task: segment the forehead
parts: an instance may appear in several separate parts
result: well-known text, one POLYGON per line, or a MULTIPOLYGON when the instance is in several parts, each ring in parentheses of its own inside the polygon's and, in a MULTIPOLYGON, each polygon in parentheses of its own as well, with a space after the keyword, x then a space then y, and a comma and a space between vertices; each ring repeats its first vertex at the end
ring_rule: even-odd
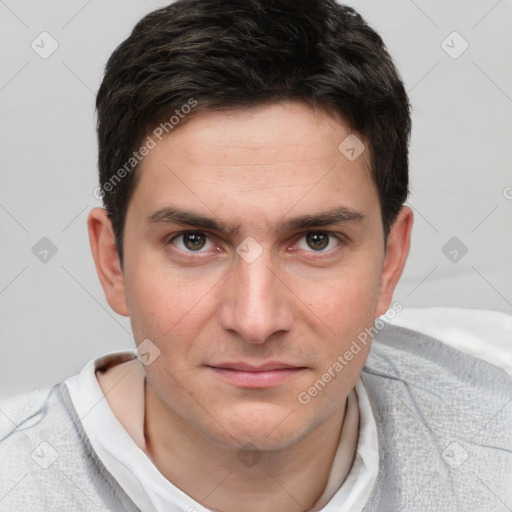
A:
MULTIPOLYGON (((299 164, 314 161, 335 162, 340 155, 339 145, 351 132, 349 126, 340 118, 329 113, 323 108, 313 109, 305 103, 297 101, 287 101, 268 105, 262 105, 246 109, 216 112, 208 111, 194 114, 165 139, 162 145, 166 143, 175 147, 179 146, 182 157, 188 160, 190 164, 203 164, 205 158, 209 161, 223 161, 223 164, 236 165, 253 164, 272 167, 277 164, 295 161, 299 164)), ((366 154, 362 153, 358 163, 367 165, 366 154)), ((149 165, 155 157, 154 153, 147 158, 149 165)))
MULTIPOLYGON (((156 145, 144 159, 139 170, 140 175, 132 201, 138 202, 146 213, 171 205, 211 213, 232 207, 228 214, 242 219, 244 212, 248 214, 257 209, 282 215, 291 207, 297 215, 311 213, 311 209, 333 209, 341 206, 361 210, 375 202, 377 194, 368 165, 368 151, 363 150, 357 158, 347 158, 354 155, 346 152, 345 141, 362 143, 344 121, 320 109, 314 110, 302 102, 285 102, 236 111, 201 112, 194 115, 156 145)), ((355 150, 362 151, 360 145, 355 150)))

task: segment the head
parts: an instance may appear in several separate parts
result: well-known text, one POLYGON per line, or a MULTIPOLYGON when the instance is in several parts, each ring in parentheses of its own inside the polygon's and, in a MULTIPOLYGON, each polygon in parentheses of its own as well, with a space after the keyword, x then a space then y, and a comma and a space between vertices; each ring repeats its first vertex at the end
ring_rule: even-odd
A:
POLYGON ((181 0, 145 16, 109 59, 97 99, 100 183, 105 209, 94 209, 89 218, 90 238, 98 273, 110 305, 120 314, 130 316, 136 344, 148 338, 161 353, 146 369, 147 380, 171 418, 179 418, 222 445, 236 448, 250 442, 262 449, 279 449, 305 436, 339 408, 363 368, 371 344, 365 346, 307 406, 296 397, 324 375, 365 329, 388 309, 409 250, 412 211, 403 205, 408 195, 409 104, 404 87, 380 37, 353 10, 329 0, 181 0), (219 369, 223 364, 242 361, 257 366, 277 361, 300 369, 279 383, 264 387, 232 383, 219 369), (197 404, 210 404, 208 414, 197 404))

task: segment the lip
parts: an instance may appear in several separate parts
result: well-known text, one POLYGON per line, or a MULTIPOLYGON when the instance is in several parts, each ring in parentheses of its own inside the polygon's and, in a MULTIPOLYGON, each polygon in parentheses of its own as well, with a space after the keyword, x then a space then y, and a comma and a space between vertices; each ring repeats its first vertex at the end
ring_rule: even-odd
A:
POLYGON ((264 364, 260 365, 251 364, 246 362, 241 361, 239 362, 225 362, 217 364, 209 365, 208 366, 216 368, 236 370, 250 372, 256 372, 277 370, 299 368, 299 366, 278 361, 269 361, 264 364))
POLYGON ((252 388, 266 388, 276 386, 301 373, 307 368, 276 361, 272 361, 261 365, 255 365, 244 362, 231 362, 221 363, 214 365, 207 365, 208 368, 225 381, 241 387, 252 388))

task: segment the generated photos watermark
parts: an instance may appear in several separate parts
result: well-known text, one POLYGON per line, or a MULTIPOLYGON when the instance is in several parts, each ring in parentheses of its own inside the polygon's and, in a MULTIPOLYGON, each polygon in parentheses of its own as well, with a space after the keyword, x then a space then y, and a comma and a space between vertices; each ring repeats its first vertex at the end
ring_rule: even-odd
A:
POLYGON ((361 352, 362 346, 366 346, 373 338, 377 333, 385 327, 386 323, 395 318, 397 314, 403 310, 403 306, 399 301, 395 301, 385 314, 375 320, 374 327, 366 328, 358 334, 357 339, 353 340, 350 346, 342 355, 338 355, 336 359, 322 375, 319 379, 314 382, 308 389, 300 392, 297 397, 300 404, 305 405, 309 404, 313 398, 317 396, 327 385, 330 382, 353 360, 355 356, 361 352))

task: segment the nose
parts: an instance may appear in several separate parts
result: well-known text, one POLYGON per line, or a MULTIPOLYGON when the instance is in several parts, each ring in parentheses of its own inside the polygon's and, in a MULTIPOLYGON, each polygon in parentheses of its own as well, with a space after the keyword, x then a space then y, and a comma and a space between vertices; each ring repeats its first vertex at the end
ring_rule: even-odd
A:
POLYGON ((247 342, 257 344, 264 343, 276 334, 281 334, 290 330, 292 326, 294 317, 290 291, 280 279, 272 266, 271 258, 266 256, 265 252, 254 261, 250 263, 238 256, 234 271, 230 272, 225 283, 225 295, 221 305, 220 314, 221 326, 226 330, 237 333, 247 342))

